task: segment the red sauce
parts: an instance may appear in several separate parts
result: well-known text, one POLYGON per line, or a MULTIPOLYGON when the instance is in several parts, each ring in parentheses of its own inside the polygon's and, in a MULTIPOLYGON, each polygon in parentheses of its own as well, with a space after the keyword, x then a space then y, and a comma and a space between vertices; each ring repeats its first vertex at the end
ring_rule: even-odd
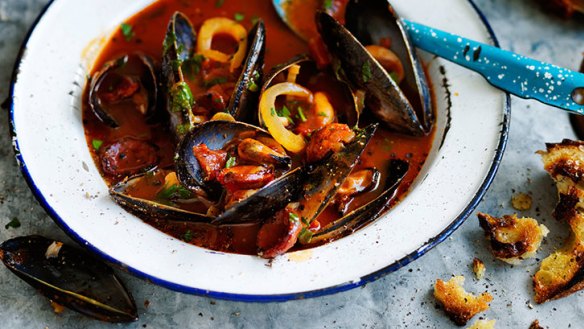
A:
MULTIPOLYGON (((127 39, 120 30, 113 35, 102 51, 94 66, 94 73, 100 69, 106 62, 129 53, 142 53, 151 57, 157 61, 156 66, 160 66, 164 37, 169 19, 175 11, 181 11, 189 17, 197 32, 205 19, 221 16, 231 18, 243 18, 240 23, 248 30, 252 27, 255 18, 260 17, 264 20, 267 34, 267 49, 265 59, 265 71, 267 72, 275 65, 286 61, 295 55, 309 52, 308 45, 289 30, 276 14, 269 1, 263 0, 229 1, 203 0, 160 0, 124 22, 132 27, 132 37, 127 39), (222 1, 221 7, 216 5, 222 1)), ((84 95, 83 119, 88 145, 92 151, 96 163, 107 183, 111 185, 121 181, 120 177, 110 176, 102 170, 100 154, 106 147, 126 138, 144 140, 156 146, 157 155, 160 160, 159 168, 172 170, 175 143, 169 129, 163 123, 149 124, 138 111, 125 111, 119 115, 120 122, 131 122, 132 124, 113 129, 100 122, 93 113, 88 104, 88 90, 84 95), (103 142, 98 151, 94 149, 97 140, 103 142)), ((404 196, 426 160, 433 138, 433 133, 425 137, 415 138, 393 133, 381 127, 370 142, 362 156, 357 169, 374 167, 381 171, 381 182, 385 179, 385 169, 391 159, 404 159, 410 163, 410 170, 399 188, 398 197, 391 202, 393 204, 404 196)), ((166 222, 161 220, 143 219, 148 223, 170 235, 199 246, 215 250, 247 254, 257 254, 256 239, 260 225, 214 227, 210 225, 166 222)), ((134 195, 149 199, 156 200, 157 193, 164 176, 152 177, 150 184, 145 184, 133 191, 134 195)), ((353 209, 375 198, 381 191, 373 191, 356 197, 348 208, 353 209)), ((338 218, 338 214, 331 206, 318 217, 321 227, 338 218)), ((213 46, 224 49, 233 48, 233 44, 227 39, 213 46)), ((192 204, 183 208, 195 211, 205 210, 202 204, 192 204)), ((297 18, 308 19, 305 14, 298 13, 297 18)), ((298 3, 311 6, 310 1, 298 1, 298 3)))

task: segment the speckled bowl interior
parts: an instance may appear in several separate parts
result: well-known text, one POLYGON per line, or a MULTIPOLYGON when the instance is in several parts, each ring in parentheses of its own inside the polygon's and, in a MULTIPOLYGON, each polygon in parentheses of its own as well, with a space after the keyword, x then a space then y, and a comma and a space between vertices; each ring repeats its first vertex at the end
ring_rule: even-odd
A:
MULTIPOLYGON (((250 301, 277 301, 328 294, 358 286, 409 263, 446 238, 469 214, 481 198, 493 177, 504 148, 508 126, 508 99, 505 94, 492 88, 478 75, 440 59, 423 54, 436 96, 438 124, 436 138, 429 158, 408 196, 375 223, 341 240, 313 249, 290 253, 275 260, 268 267, 266 261, 257 257, 214 252, 190 245, 164 234, 124 211, 112 201, 87 148, 81 118, 81 94, 86 76, 100 47, 119 23, 153 1, 151 0, 54 0, 41 17, 26 43, 22 57, 18 63, 12 92, 13 102, 11 115, 16 153, 26 179, 39 200, 59 225, 76 240, 112 263, 120 265, 136 275, 172 289, 222 298, 250 301)), ((394 0, 394 7, 406 18, 487 43, 494 43, 494 38, 482 17, 469 0, 394 0)))

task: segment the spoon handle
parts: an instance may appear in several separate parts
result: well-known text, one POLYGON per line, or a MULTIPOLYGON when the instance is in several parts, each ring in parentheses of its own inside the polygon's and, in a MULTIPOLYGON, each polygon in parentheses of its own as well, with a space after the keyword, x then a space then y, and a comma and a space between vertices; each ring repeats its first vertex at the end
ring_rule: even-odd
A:
POLYGON ((403 19, 404 24, 415 46, 481 74, 492 85, 519 97, 529 99, 534 99, 543 103, 580 114, 584 114, 584 74, 532 59, 489 45, 403 19))

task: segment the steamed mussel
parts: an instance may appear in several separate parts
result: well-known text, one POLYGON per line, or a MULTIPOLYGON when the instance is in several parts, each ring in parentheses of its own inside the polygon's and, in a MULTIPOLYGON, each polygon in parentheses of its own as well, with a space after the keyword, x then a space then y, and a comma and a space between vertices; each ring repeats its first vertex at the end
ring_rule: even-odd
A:
POLYGON ((210 18, 204 21, 197 34, 188 17, 180 12, 175 12, 169 23, 163 46, 162 74, 166 90, 166 108, 170 116, 171 130, 179 140, 196 125, 208 121, 217 113, 226 112, 237 120, 250 119, 249 109, 253 107, 257 99, 263 73, 263 64, 265 49, 265 30, 263 21, 259 20, 248 32, 239 22, 223 17, 210 18), (213 48, 216 43, 221 43, 221 49, 213 48))
MULTIPOLYGON (((421 67, 401 27, 401 21, 386 3, 372 2, 376 12, 369 13, 364 0, 332 1, 334 6, 316 14, 314 33, 318 37, 303 49, 287 49, 299 41, 273 23, 274 17, 264 20, 243 15, 247 10, 232 13, 232 4, 222 9, 213 9, 202 3, 205 10, 183 13, 169 0, 160 0, 168 6, 158 10, 170 17, 162 43, 161 66, 150 66, 161 79, 156 108, 141 115, 139 125, 149 126, 139 133, 126 126, 112 126, 95 112, 105 128, 107 140, 95 152, 110 183, 110 196, 123 208, 164 232, 195 245, 221 251, 254 254, 271 259, 294 248, 311 247, 340 238, 370 223, 401 197, 420 169, 430 147, 432 120, 429 95, 421 67), (276 31, 271 40, 266 34, 272 28, 276 31), (311 55, 292 55, 311 50, 311 55), (367 25, 367 15, 371 16, 372 27, 367 25)), ((245 6, 264 8, 265 2, 250 0, 245 6)), ((145 80, 130 76, 127 80, 136 80, 145 85, 145 80)))
POLYGON ((113 128, 119 127, 121 120, 127 122, 129 117, 128 112, 135 112, 141 114, 148 120, 152 119, 156 113, 158 92, 157 79, 153 61, 150 57, 140 54, 127 54, 106 63, 100 71, 95 74, 91 82, 89 96, 89 103, 96 117, 105 124, 113 128))
POLYGON ((85 315, 107 322, 132 322, 138 319, 136 306, 132 297, 112 269, 87 253, 59 242, 35 235, 16 238, 3 242, 0 246, 0 258, 8 269, 39 291, 53 302, 67 307, 85 315))

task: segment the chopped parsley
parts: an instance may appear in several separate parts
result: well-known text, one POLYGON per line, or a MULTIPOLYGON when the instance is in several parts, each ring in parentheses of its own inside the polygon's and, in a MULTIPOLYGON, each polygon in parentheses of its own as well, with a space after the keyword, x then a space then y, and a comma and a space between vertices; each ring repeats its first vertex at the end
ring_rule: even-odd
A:
POLYGON ((398 74, 395 72, 390 72, 389 74, 393 81, 397 83, 398 83, 398 74))
POLYGON ((325 112, 319 112, 318 115, 321 116, 326 117, 329 115, 325 112))
POLYGON ((104 142, 101 140, 97 139, 93 139, 92 141, 92 145, 95 151, 99 151, 99 150, 103 144, 104 142))
POLYGON ((222 84, 227 82, 229 80, 225 77, 218 77, 216 78, 215 78, 205 82, 205 87, 208 88, 209 88, 216 85, 222 84))
POLYGON ((172 33, 167 33, 163 42, 163 54, 166 54, 172 45, 173 46, 176 42, 177 38, 175 32, 174 34, 174 30, 172 33))
POLYGON ((21 226, 21 224, 18 218, 14 217, 10 222, 5 225, 5 229, 13 228, 17 228, 21 226))
POLYGON ((218 8, 222 7, 225 1, 226 0, 216 0, 215 5, 216 8, 218 8))
POLYGON ((157 200, 170 200, 183 199, 181 200, 191 199, 193 196, 189 190, 182 186, 177 184, 178 185, 172 185, 161 190, 157 195, 157 200))
POLYGON ((120 26, 120 29, 126 41, 131 41, 132 39, 135 35, 132 25, 126 23, 122 23, 120 26))
POLYGON ((192 234, 191 230, 187 230, 184 234, 183 236, 183 240, 187 242, 190 242, 192 239, 192 234))
POLYGON ((179 136, 185 135, 185 134, 189 132, 191 128, 191 124, 189 123, 183 123, 185 124, 180 124, 176 126, 176 131, 179 136))
POLYGON ((306 244, 310 243, 314 234, 314 233, 309 230, 305 228, 303 228, 298 237, 298 241, 299 240, 301 244, 306 244))
POLYGON ((370 81, 372 76, 371 65, 369 61, 366 61, 362 66, 362 78, 364 83, 366 83, 370 81))
POLYGON ((238 12, 234 14, 234 17, 235 21, 240 22, 241 22, 245 19, 245 15, 242 13, 238 12))
POLYGON ((257 92, 259 90, 259 86, 257 84, 254 79, 250 79, 248 83, 247 89, 252 92, 257 92))
POLYGON ((294 120, 292 119, 290 110, 284 105, 281 110, 277 111, 278 116, 286 118, 290 123, 294 124, 294 120))
POLYGON ((182 66, 185 73, 189 77, 193 78, 200 73, 201 67, 202 64, 205 59, 205 57, 201 54, 196 54, 191 58, 190 58, 184 62, 182 66))
POLYGON ((291 223, 295 223, 299 221, 300 220, 299 216, 291 212, 289 214, 289 219, 291 223))
POLYGON ((323 4, 323 8, 326 10, 331 10, 333 7, 333 0, 325 0, 323 4))
POLYGON ((227 160, 225 167, 226 168, 230 168, 234 166, 235 166, 236 162, 236 158, 230 156, 227 160))
POLYGON ((254 15, 255 16, 252 16, 250 20, 253 25, 254 23, 254 25, 258 22, 260 18, 259 17, 254 15))
POLYGON ((298 118, 303 122, 306 122, 307 120, 307 119, 304 112, 302 107, 300 106, 298 106, 297 109, 298 114, 298 118))
POLYGON ((194 104, 194 99, 190 88, 187 83, 183 81, 178 83, 173 86, 170 92, 171 94, 171 108, 172 112, 176 113, 190 110, 194 104))

